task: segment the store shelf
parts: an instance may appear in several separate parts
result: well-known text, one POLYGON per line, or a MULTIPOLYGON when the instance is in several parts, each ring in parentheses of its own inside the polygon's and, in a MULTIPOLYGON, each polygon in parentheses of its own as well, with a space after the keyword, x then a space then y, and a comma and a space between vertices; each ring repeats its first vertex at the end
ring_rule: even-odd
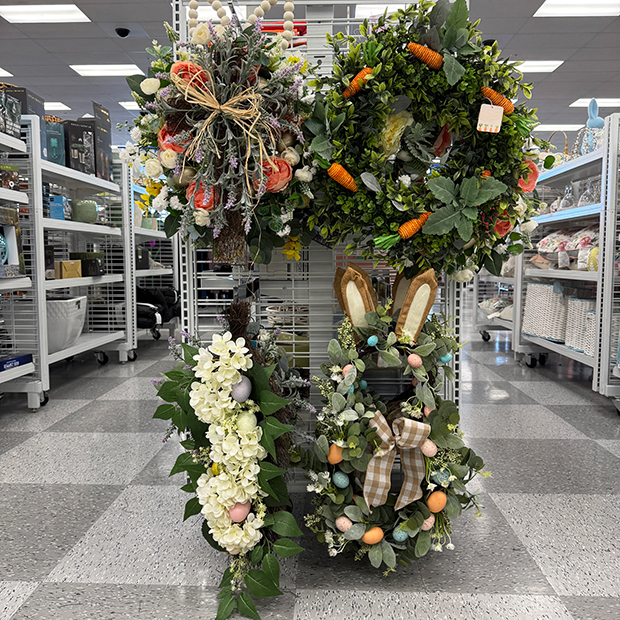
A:
POLYGON ((515 281, 514 277, 500 277, 489 275, 479 275, 479 280, 483 282, 498 283, 502 283, 507 284, 513 286, 515 281))
POLYGON ((26 153, 27 148, 25 142, 19 139, 4 133, 0 133, 0 151, 8 152, 21 153, 26 153))
POLYGON ((49 355, 48 359, 49 365, 59 361, 79 354, 91 350, 95 351, 111 342, 124 339, 126 335, 124 331, 107 333, 88 333, 82 334, 73 346, 58 352, 49 355))
POLYGON ((538 185, 541 185, 558 180, 562 182, 566 181, 562 177, 568 176, 584 178, 600 172, 601 163, 603 159, 603 149, 599 149, 581 157, 571 160, 546 172, 541 173, 538 179, 538 185))
POLYGON ((595 359, 580 352, 576 351, 560 343, 556 343, 542 338, 523 334, 523 339, 527 341, 566 357, 572 359, 590 367, 594 367, 595 363, 595 359))
POLYGON ((92 190, 92 194, 103 191, 116 193, 120 192, 120 188, 116 183, 107 181, 99 178, 93 175, 89 175, 55 163, 43 160, 41 162, 42 175, 45 181, 58 184, 73 190, 92 190))
POLYGON ((125 279, 123 274, 112 274, 114 275, 109 275, 75 278, 70 278, 55 280, 47 280, 45 283, 45 290, 51 290, 67 288, 74 288, 84 286, 101 285, 121 282, 125 279))
POLYGON ((167 239, 166 233, 163 231, 157 231, 149 229, 146 229, 138 227, 134 227, 134 234, 137 236, 144 237, 148 239, 167 239))
POLYGON ((17 277, 15 278, 0 278, 0 292, 4 292, 17 291, 28 289, 32 287, 32 280, 28 277, 17 277))
POLYGON ((200 289, 211 291, 216 290, 225 290, 223 291, 233 290, 238 286, 238 282, 233 279, 232 275, 225 275, 220 276, 216 275, 211 275, 209 276, 203 276, 198 278, 200 283, 200 289))
POLYGON ((0 372, 0 384, 13 380, 17 379, 21 377, 34 372, 35 368, 34 363, 30 362, 19 366, 18 367, 6 370, 0 372))
POLYGON ((59 220, 48 218, 43 218, 43 225, 44 229, 48 229, 59 230, 67 232, 74 232, 98 235, 122 236, 122 232, 121 228, 100 224, 95 224, 76 222, 69 220, 59 220))
POLYGON ((167 268, 161 269, 137 270, 135 272, 135 278, 153 277, 169 275, 173 275, 173 270, 172 266, 167 268))
POLYGON ((542 215, 532 218, 539 224, 548 224, 558 222, 568 222, 574 220, 579 220, 591 217, 599 217, 603 206, 600 203, 562 210, 552 213, 542 215))
POLYGON ((21 204, 28 204, 29 200, 28 195, 23 192, 12 190, 4 188, 0 188, 0 200, 4 201, 15 202, 21 204))
POLYGON ((508 320, 502 319, 498 317, 493 318, 486 318, 487 322, 486 325, 490 328, 497 327, 501 327, 507 330, 512 331, 513 327, 513 322, 508 320))
POLYGON ((598 272, 590 271, 564 270, 554 269, 556 270, 545 270, 534 268, 527 268, 525 271, 525 276, 529 278, 538 278, 558 280, 574 280, 588 282, 596 282, 598 279, 598 272))
POLYGON ((612 372, 614 376, 620 378, 620 367, 618 366, 614 366, 612 372))

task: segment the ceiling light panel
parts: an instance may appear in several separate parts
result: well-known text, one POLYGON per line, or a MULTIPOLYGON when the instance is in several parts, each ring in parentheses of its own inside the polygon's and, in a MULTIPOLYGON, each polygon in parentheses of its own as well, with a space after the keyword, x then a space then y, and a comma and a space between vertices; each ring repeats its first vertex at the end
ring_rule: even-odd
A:
POLYGON ((13 74, 1 68, 0 69, 0 77, 13 77, 13 74))
POLYGON ((546 0, 535 13, 533 17, 587 17, 620 16, 620 0, 546 0))
POLYGON ((546 132, 563 131, 578 131, 585 125, 581 124, 542 124, 536 127, 533 131, 542 131, 546 132))
MULTIPOLYGON (((616 108, 620 107, 620 98, 595 98, 597 103, 600 108, 616 108)), ((575 101, 568 107, 581 107, 585 108, 588 107, 592 99, 593 98, 583 98, 575 101)))
POLYGON ((524 61, 517 69, 524 73, 543 73, 552 72, 562 65, 564 61, 544 60, 546 61, 532 60, 524 61))
POLYGON ((88 22, 92 21, 74 4, 57 4, 25 5, 10 5, 0 6, 0 16, 10 23, 57 23, 88 22))
POLYGON ((114 65, 70 65, 70 68, 83 77, 118 77, 129 76, 143 73, 137 65, 126 65, 116 64, 114 65))
MULTIPOLYGON (((220 17, 218 17, 217 12, 210 6, 199 6, 197 10, 198 12, 198 21, 201 22, 211 21, 220 23, 220 17)), ((244 21, 247 17, 247 6, 235 6, 235 13, 244 21)), ((233 17, 229 7, 223 4, 222 6, 226 11, 226 15, 229 17, 233 17)), ((187 11, 189 11, 189 7, 187 7, 187 11)), ((189 20, 189 15, 187 17, 189 20)))
POLYGON ((72 109, 62 102, 47 102, 47 100, 44 104, 45 111, 68 111, 72 109))
POLYGON ((355 18, 363 19, 382 16, 386 10, 388 15, 394 13, 400 9, 404 9, 408 6, 405 4, 394 4, 392 5, 356 5, 355 10, 355 18))
POLYGON ((140 109, 136 101, 123 101, 119 102, 119 106, 120 105, 127 110, 133 111, 136 110, 136 111, 140 109))

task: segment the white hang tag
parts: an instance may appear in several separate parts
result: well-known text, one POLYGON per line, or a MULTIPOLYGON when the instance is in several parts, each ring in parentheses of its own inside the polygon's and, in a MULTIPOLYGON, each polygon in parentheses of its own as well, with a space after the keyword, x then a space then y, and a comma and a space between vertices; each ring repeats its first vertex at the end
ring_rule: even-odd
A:
POLYGON ((477 130, 481 132, 498 133, 501 128, 504 112, 504 108, 500 106, 495 106, 487 104, 482 104, 480 110, 477 127, 477 130))

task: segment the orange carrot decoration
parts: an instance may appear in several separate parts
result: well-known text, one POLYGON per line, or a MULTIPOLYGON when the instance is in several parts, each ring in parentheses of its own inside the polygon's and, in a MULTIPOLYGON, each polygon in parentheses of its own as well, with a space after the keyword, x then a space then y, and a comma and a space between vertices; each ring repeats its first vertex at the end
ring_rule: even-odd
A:
POLYGON ((398 230, 397 234, 383 236, 375 238, 375 246, 381 249, 387 250, 394 246, 398 241, 410 239, 414 235, 421 230, 431 214, 430 212, 424 212, 419 218, 410 220, 401 225, 398 230))
POLYGON ((437 70, 442 68, 444 61, 442 56, 438 53, 425 46, 420 45, 416 43, 410 42, 407 47, 410 52, 422 62, 431 68, 437 70))
POLYGON ((352 176, 345 170, 343 166, 337 163, 333 163, 328 170, 328 175, 339 184, 353 192, 357 192, 357 186, 352 176))
POLYGON ((491 176, 491 174, 490 170, 484 170, 481 175, 482 178, 487 178, 491 176))
POLYGON ((344 98, 348 98, 358 93, 366 83, 366 78, 372 73, 372 69, 365 67, 351 80, 350 85, 343 93, 344 98))
POLYGON ((481 90, 482 94, 491 101, 493 105, 502 106, 505 114, 508 115, 512 114, 514 111, 514 106, 511 101, 491 88, 486 87, 482 87, 481 90))

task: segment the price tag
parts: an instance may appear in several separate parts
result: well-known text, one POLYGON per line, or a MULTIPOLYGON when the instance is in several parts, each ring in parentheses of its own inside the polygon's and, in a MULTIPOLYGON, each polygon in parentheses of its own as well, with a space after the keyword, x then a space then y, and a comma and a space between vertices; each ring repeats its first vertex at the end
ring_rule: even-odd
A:
POLYGON ((481 132, 498 133, 501 128, 504 111, 503 107, 486 104, 482 104, 480 110, 477 127, 477 130, 481 132))

